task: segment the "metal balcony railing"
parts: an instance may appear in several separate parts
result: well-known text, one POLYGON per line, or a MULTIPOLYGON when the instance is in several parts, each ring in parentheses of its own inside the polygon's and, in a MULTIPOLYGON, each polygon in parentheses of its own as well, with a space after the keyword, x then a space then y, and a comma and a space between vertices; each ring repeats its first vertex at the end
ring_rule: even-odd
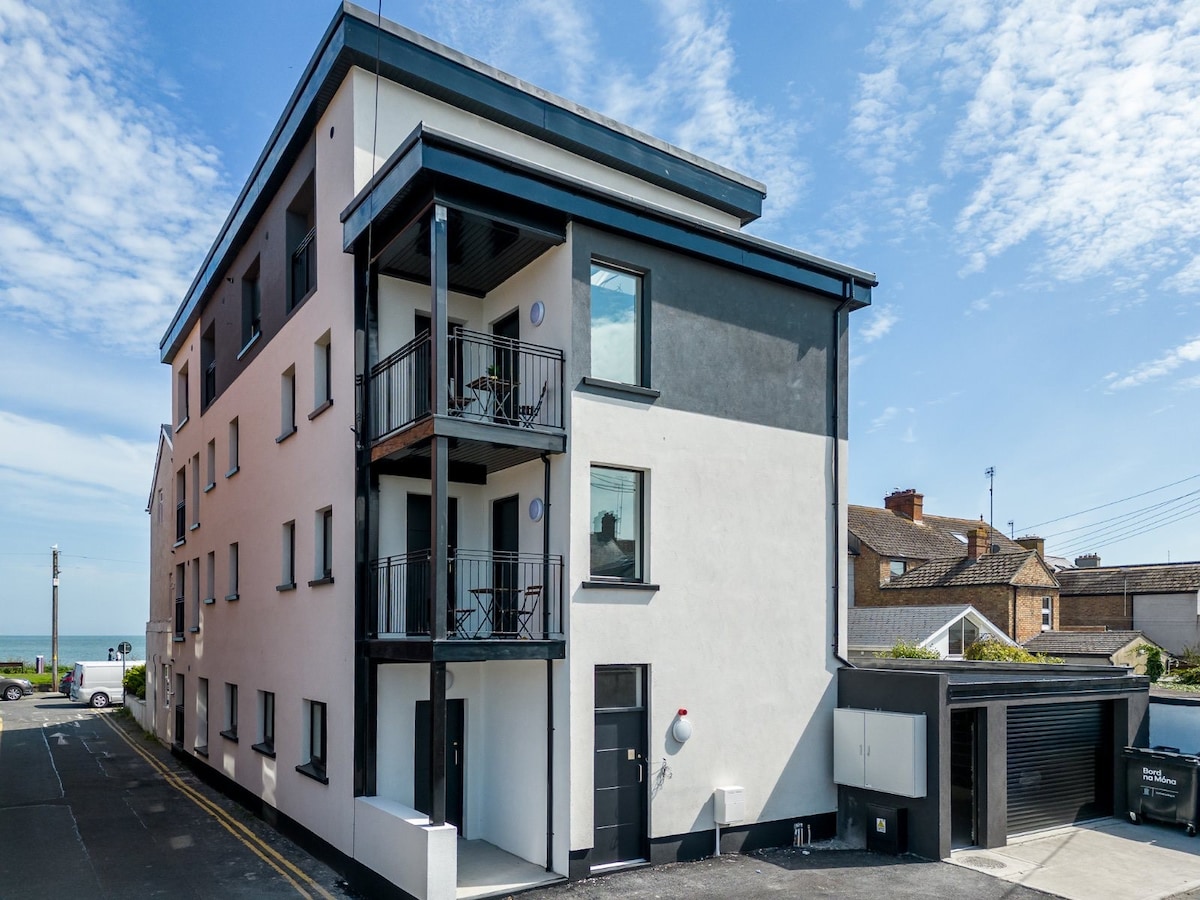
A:
MULTIPOLYGON (((562 556, 525 553, 500 553, 457 549, 449 561, 446 602, 448 638, 467 640, 518 639, 545 640, 562 635, 562 556)), ((430 551, 425 550, 372 561, 373 636, 380 638, 429 637, 431 633, 430 551)))
MULTIPOLYGON (((489 334, 457 329, 449 336, 447 393, 449 414, 463 419, 519 428, 546 430, 562 430, 564 353, 560 350, 489 334)), ((429 332, 424 332, 372 367, 368 377, 367 388, 371 424, 369 440, 377 441, 431 414, 430 390, 431 340, 429 332)))

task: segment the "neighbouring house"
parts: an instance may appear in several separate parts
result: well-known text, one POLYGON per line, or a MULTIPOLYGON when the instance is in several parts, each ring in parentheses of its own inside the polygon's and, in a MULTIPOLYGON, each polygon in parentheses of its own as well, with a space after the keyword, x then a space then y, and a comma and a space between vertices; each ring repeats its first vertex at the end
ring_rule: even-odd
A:
POLYGON ((955 606, 924 606, 852 607, 848 610, 849 644, 849 658, 853 661, 874 657, 889 650, 898 642, 937 651, 943 659, 952 658, 961 659, 966 648, 980 638, 990 638, 1010 644, 1015 644, 1003 631, 970 605, 955 606))
POLYGON ((1200 562, 1190 562, 1113 566, 1101 566, 1099 558, 1093 554, 1076 559, 1077 568, 1060 571, 1056 576, 1061 586, 1061 628, 1066 629, 1078 626, 1102 626, 1115 631, 1137 630, 1173 655, 1182 655, 1186 649, 1200 647, 1200 562))
POLYGON ((516 79, 350 4, 340 7, 160 344, 173 384, 172 516, 154 526, 172 547, 176 610, 168 666, 156 674, 173 698, 166 734, 180 757, 332 861, 369 895, 455 898, 461 870, 507 891, 616 866, 704 857, 716 842, 714 789, 740 785, 745 808, 719 834, 730 851, 791 842, 797 822, 817 836, 835 833, 837 797, 830 762, 838 653, 845 653, 847 314, 869 303, 874 276, 742 232, 761 212, 763 185, 516 79))
POLYGON ((1146 662, 1145 649, 1156 647, 1163 650, 1139 631, 1046 631, 1027 640, 1022 644, 1029 652, 1062 658, 1066 662, 1071 664, 1124 666, 1133 669, 1139 675, 1146 675, 1146 662))
POLYGON ((175 482, 176 472, 173 460, 173 428, 165 423, 160 429, 151 487, 146 510, 150 517, 150 591, 149 614, 145 632, 146 686, 146 706, 144 727, 164 741, 169 738, 168 719, 171 713, 170 681, 162 673, 169 671, 172 654, 172 639, 176 625, 176 586, 174 580, 174 545, 176 529, 175 520, 181 487, 175 482))
POLYGON ((923 508, 923 496, 910 488, 887 496, 884 509, 853 505, 848 509, 849 549, 854 573, 852 599, 853 607, 971 605, 1017 642, 1058 625, 1058 581, 1043 559, 1039 538, 1031 537, 1014 541, 976 520, 925 515, 923 508))

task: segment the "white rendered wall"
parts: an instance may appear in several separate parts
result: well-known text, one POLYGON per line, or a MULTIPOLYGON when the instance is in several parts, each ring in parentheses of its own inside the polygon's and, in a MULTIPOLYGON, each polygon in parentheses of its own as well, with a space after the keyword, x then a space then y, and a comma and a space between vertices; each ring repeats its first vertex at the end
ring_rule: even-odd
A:
POLYGON ((380 79, 378 133, 374 133, 375 75, 355 66, 348 77, 355 83, 356 117, 356 185, 360 190, 407 136, 422 122, 428 126, 534 164, 680 213, 735 230, 741 227, 737 218, 689 198, 679 195, 494 122, 444 103, 385 79, 380 79))
POLYGON ((1186 647, 1200 647, 1200 611, 1197 594, 1138 594, 1133 597, 1133 628, 1142 632, 1150 639, 1174 655, 1181 655, 1186 647))
MULTIPOLYGON (((668 771, 650 804, 650 835, 658 837, 712 828, 712 788, 728 783, 745 786, 747 823, 834 811, 837 802, 831 770, 832 710, 835 704, 834 664, 830 655, 833 534, 845 532, 843 487, 842 521, 835 526, 831 516, 830 439, 576 393, 573 397, 571 472, 573 484, 570 649, 571 683, 571 847, 591 847, 593 840, 593 672, 596 664, 648 664, 649 768, 653 785, 664 763, 668 771), (646 581, 662 586, 654 593, 578 587, 588 576, 590 516, 589 467, 591 463, 646 469, 646 581), (677 708, 688 708, 695 735, 682 747, 669 736, 677 708)), ((835 557, 844 567, 844 546, 835 557)))

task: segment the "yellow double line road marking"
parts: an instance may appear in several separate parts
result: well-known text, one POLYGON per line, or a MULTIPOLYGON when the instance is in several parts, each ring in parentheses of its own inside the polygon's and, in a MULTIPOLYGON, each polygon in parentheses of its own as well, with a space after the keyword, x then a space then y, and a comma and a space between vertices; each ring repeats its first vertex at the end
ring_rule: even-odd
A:
POLYGON ((140 756, 162 777, 165 782, 189 799, 213 818, 241 843, 278 873, 297 890, 300 896, 312 900, 314 896, 327 900, 338 900, 305 873, 264 842, 251 830, 189 785, 165 764, 134 742, 124 730, 109 721, 109 714, 100 714, 99 718, 111 729, 136 753, 140 756))

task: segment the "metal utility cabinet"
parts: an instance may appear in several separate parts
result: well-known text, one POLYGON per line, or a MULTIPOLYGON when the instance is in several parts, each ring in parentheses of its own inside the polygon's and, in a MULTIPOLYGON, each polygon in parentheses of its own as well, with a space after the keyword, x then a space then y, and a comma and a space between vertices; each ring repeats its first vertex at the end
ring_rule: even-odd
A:
POLYGON ((838 708, 834 716, 834 780, 837 784, 868 789, 899 796, 917 798, 927 796, 927 764, 926 751, 927 731, 925 715, 844 708, 838 708))

